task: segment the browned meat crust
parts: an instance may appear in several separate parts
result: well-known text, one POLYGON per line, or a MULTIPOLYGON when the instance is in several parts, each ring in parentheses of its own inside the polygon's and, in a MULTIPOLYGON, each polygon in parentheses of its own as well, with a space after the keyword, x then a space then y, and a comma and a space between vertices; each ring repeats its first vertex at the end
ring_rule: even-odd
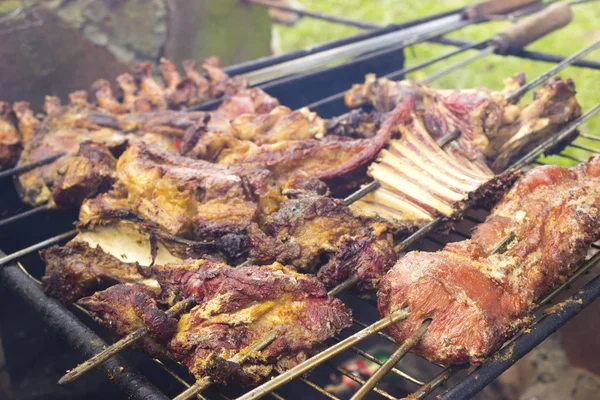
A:
POLYGON ((56 297, 65 303, 72 303, 80 298, 119 283, 140 283, 145 279, 139 272, 139 267, 137 263, 128 263, 122 262, 103 251, 100 247, 92 248, 86 242, 72 241, 63 247, 56 246, 40 251, 40 257, 46 265, 46 273, 42 280, 45 292, 56 297))
POLYGON ((584 259, 589 247, 600 235, 600 156, 596 155, 588 162, 569 169, 556 166, 545 166, 536 168, 523 177, 494 209, 486 221, 475 229, 470 240, 449 244, 442 250, 434 253, 412 252, 401 259, 381 281, 378 295, 380 314, 385 316, 401 307, 410 306, 411 313, 407 320, 395 325, 389 330, 398 341, 403 341, 428 317, 434 318, 428 330, 413 351, 432 361, 447 364, 467 362, 478 364, 488 355, 499 348, 508 338, 528 323, 531 312, 539 301, 576 269, 584 259), (490 253, 511 231, 517 237, 501 255, 490 253))
POLYGON ((9 105, 4 102, 0 102, 0 170, 12 167, 16 162, 22 149, 22 139, 14 123, 14 119, 9 105))
POLYGON ((338 300, 327 296, 325 288, 315 277, 299 274, 279 264, 233 268, 225 264, 198 260, 153 267, 155 276, 163 289, 161 300, 170 305, 179 299, 195 296, 198 305, 181 317, 175 333, 170 322, 156 307, 156 303, 138 295, 139 287, 118 285, 79 301, 104 325, 120 337, 145 324, 153 334, 149 342, 143 343, 143 348, 153 354, 161 354, 155 343, 159 340, 169 339, 166 355, 182 362, 197 379, 208 376, 220 383, 226 383, 234 379, 244 384, 255 384, 275 371, 282 372, 314 354, 329 338, 351 325, 351 311, 338 300), (253 355, 241 366, 230 364, 227 360, 271 332, 277 332, 277 339, 263 350, 253 355))
POLYGON ((167 315, 165 311, 160 309, 154 297, 154 293, 142 285, 126 285, 120 284, 103 291, 96 292, 93 296, 81 299, 78 303, 89 311, 97 322, 107 327, 116 337, 121 337, 146 325, 150 333, 134 344, 135 347, 144 350, 154 357, 164 357, 168 355, 166 346, 177 330, 177 321, 167 315))
POLYGON ((504 92, 495 92, 485 88, 457 90, 435 90, 427 86, 411 81, 391 81, 385 78, 376 79, 373 74, 367 76, 364 84, 354 86, 346 95, 346 104, 350 107, 355 107, 365 103, 370 103, 379 111, 389 111, 406 98, 413 98, 417 106, 423 113, 423 124, 435 141, 458 128, 462 135, 455 141, 446 147, 446 152, 465 157, 473 162, 491 166, 494 171, 501 172, 516 158, 526 153, 532 148, 553 135, 567 123, 581 115, 581 109, 575 98, 575 89, 572 80, 564 81, 557 77, 551 79, 535 94, 534 102, 522 108, 506 101, 505 96, 519 88, 524 82, 524 75, 518 74, 506 80, 504 92))

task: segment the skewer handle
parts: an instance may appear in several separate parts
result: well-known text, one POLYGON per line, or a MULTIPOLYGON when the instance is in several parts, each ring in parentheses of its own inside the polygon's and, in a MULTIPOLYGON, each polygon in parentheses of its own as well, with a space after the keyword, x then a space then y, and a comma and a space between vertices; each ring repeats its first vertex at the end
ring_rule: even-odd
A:
POLYGON ((572 13, 569 4, 565 2, 556 2, 539 12, 513 25, 492 39, 492 44, 496 46, 498 50, 501 54, 511 54, 519 51, 529 44, 552 32, 561 28, 569 24, 572 19, 572 13))
POLYGON ((537 3, 541 2, 541 0, 488 0, 473 5, 466 8, 463 12, 463 18, 470 20, 476 20, 485 18, 494 15, 505 14, 511 11, 518 9, 537 3))

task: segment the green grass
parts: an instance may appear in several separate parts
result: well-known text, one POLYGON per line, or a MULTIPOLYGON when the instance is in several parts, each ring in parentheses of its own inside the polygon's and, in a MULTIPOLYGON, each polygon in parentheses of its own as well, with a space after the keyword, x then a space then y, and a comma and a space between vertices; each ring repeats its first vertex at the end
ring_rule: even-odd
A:
MULTIPOLYGON (((405 21, 459 7, 473 2, 461 0, 416 0, 404 1, 382 0, 301 0, 306 9, 354 19, 382 24, 405 21)), ((436 81, 433 86, 443 88, 463 88, 483 86, 495 89, 500 89, 505 78, 517 72, 524 72, 530 79, 547 70, 552 64, 492 55, 475 62, 436 81)), ((569 55, 600 38, 600 6, 595 2, 573 6, 574 17, 572 22, 566 27, 530 45, 527 49, 562 55, 569 55)), ((283 51, 290 51, 360 33, 361 29, 305 18, 293 27, 277 27, 283 51)), ((578 93, 577 97, 584 111, 600 101, 600 71, 588 70, 581 68, 569 67, 560 74, 563 78, 571 78, 575 81, 578 93)), ((468 27, 449 35, 449 37, 476 41, 489 38, 511 23, 504 21, 496 21, 468 27)), ((413 65, 454 49, 436 44, 423 43, 414 46, 405 52, 407 65, 413 65)), ((468 52, 409 75, 413 79, 419 79, 439 68, 457 61, 462 58, 470 56, 474 52, 468 52)), ((600 136, 600 116, 596 116, 583 126, 580 131, 600 136)), ((600 60, 600 50, 589 55, 588 59, 600 60)), ((590 153, 576 151, 571 154, 586 158, 590 153)), ((576 143, 591 144, 584 139, 578 138, 576 143)), ((524 100, 530 101, 531 95, 524 100)))

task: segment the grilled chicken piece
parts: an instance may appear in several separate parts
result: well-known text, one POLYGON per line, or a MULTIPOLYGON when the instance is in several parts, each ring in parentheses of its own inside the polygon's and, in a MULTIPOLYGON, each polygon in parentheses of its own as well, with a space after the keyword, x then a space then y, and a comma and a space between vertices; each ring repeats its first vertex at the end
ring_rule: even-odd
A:
POLYGON ((40 251, 40 257, 46 265, 46 273, 42 280, 44 289, 48 294, 57 297, 64 303, 71 303, 81 298, 119 283, 143 283, 152 290, 158 290, 157 282, 144 278, 139 271, 139 264, 135 262, 122 262, 104 251, 101 247, 92 247, 86 242, 74 240, 63 247, 56 246, 40 251))
POLYGON ((458 154, 474 162, 490 165, 494 171, 501 172, 517 157, 523 154, 556 132, 566 123, 576 118, 581 114, 581 110, 575 98, 575 89, 572 80, 564 81, 557 77, 551 79, 536 93, 534 102, 522 108, 505 100, 505 96, 517 90, 524 82, 524 75, 518 74, 505 80, 505 88, 501 93, 484 88, 457 90, 435 90, 426 85, 418 84, 412 81, 391 81, 385 78, 376 79, 374 75, 370 74, 363 85, 355 85, 346 95, 346 104, 350 107, 356 107, 366 103, 372 104, 376 110, 383 112, 391 110, 404 99, 409 97, 415 100, 417 108, 422 110, 424 125, 435 141, 455 130, 461 131, 461 136, 445 148, 446 152, 458 154))
POLYGON ((433 318, 430 326, 413 351, 434 362, 449 364, 468 362, 478 364, 530 321, 530 315, 537 303, 576 269, 585 258, 590 245, 600 237, 600 155, 595 155, 588 162, 569 169, 556 166, 538 167, 526 174, 508 193, 482 225, 476 227, 470 240, 448 244, 443 250, 434 253, 412 252, 400 259, 381 281, 378 296, 379 310, 383 318, 401 307, 410 306, 411 313, 407 319, 392 326, 389 330, 398 342, 404 341, 427 318, 433 318), (491 254, 492 250, 511 232, 516 237, 501 254, 491 254))
POLYGON ((268 113, 260 114, 242 114, 230 122, 218 113, 210 117, 211 121, 207 121, 199 124, 193 129, 189 130, 182 143, 179 153, 194 158, 208 160, 215 160, 224 149, 234 149, 239 146, 244 146, 244 141, 249 141, 259 145, 276 143, 286 140, 300 140, 314 138, 322 138, 325 132, 325 122, 314 113, 305 108, 295 111, 283 106, 278 106, 268 113), (221 121, 213 121, 211 120, 219 117, 221 121))
POLYGON ((351 209, 357 214, 367 217, 379 216, 389 222, 397 235, 404 236, 412 232, 439 217, 449 220, 457 220, 461 218, 465 210, 474 206, 490 206, 507 191, 520 175, 513 170, 496 176, 485 164, 475 163, 458 153, 444 151, 436 143, 425 126, 424 122, 415 109, 415 102, 410 96, 402 101, 411 111, 398 126, 401 138, 391 140, 387 148, 381 151, 377 160, 369 166, 368 172, 381 186, 351 205, 351 209))
POLYGON ((167 357, 168 353, 166 346, 177 330, 177 321, 166 314, 158 305, 154 298, 155 293, 144 286, 119 284, 103 291, 96 292, 91 296, 79 300, 78 304, 87 309, 99 324, 105 326, 117 337, 122 337, 144 326, 148 328, 149 333, 136 342, 133 346, 144 350, 154 357, 167 357))
POLYGON ((12 167, 16 162, 22 149, 22 143, 21 136, 13 122, 13 118, 10 107, 7 103, 0 102, 0 170, 12 167))

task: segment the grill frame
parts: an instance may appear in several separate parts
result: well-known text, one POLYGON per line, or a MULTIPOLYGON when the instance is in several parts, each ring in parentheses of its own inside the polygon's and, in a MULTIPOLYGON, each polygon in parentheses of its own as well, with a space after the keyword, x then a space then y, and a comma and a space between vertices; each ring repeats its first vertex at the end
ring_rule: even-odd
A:
MULTIPOLYGON (((503 348, 497 360, 487 363, 473 371, 463 380, 446 392, 442 398, 453 399, 467 398, 478 392, 533 348, 594 300, 600 296, 600 274, 576 294, 575 300, 581 299, 582 303, 570 302, 563 307, 561 312, 543 317, 534 327, 531 334, 518 336, 511 345, 513 349, 503 348), (511 350, 516 357, 502 358, 511 350)), ((47 297, 37 283, 15 263, 0 268, 0 280, 16 295, 24 299, 36 312, 40 313, 45 322, 75 349, 89 356, 99 351, 105 343, 75 315, 68 310, 62 303, 47 297)), ((115 376, 115 381, 128 397, 139 399, 162 399, 167 398, 154 385, 129 366, 120 355, 101 365, 107 374, 123 367, 126 372, 115 376)), ((303 51, 277 57, 269 57, 225 69, 230 73, 235 74, 303 56, 303 51)), ((369 32, 318 47, 324 50, 347 43, 351 40, 362 40, 357 38, 373 37, 394 29, 400 29, 431 20, 437 16, 430 16, 422 19, 369 32)), ((513 56, 525 59, 550 62, 560 62, 563 57, 537 52, 523 51, 513 56)), ((338 398, 306 378, 299 380, 332 400, 338 398)), ((450 46, 465 46, 473 43, 471 42, 442 38, 431 41, 450 46)), ((600 62, 590 61, 579 61, 573 64, 585 68, 600 69, 600 62)), ((334 370, 362 384, 364 380, 354 376, 343 368, 333 365, 334 370)), ((425 239, 439 246, 445 244, 433 236, 425 239)), ((394 344, 398 345, 393 339, 383 332, 377 335, 394 344)), ((570 146, 585 151, 600 151, 600 145, 595 149, 570 146)), ((392 395, 377 389, 385 398, 394 399, 392 395)), ((187 381, 173 372, 180 382, 187 381)), ((463 232, 454 232, 460 237, 466 237, 463 232)), ((366 323, 356 320, 355 325, 366 325, 366 323)), ((582 160, 568 156, 573 161, 582 162, 582 160)), ((470 216, 471 222, 482 222, 470 216)), ((276 398, 284 398, 275 393, 271 394, 276 398)), ((452 368, 450 372, 457 372, 460 368, 452 368)), ((442 15, 447 15, 457 12, 454 10, 442 15)), ((398 375, 401 371, 397 370, 391 372, 398 375)), ((365 353, 371 357, 370 362, 375 359, 372 355, 365 353)), ((595 139, 600 144, 600 137, 595 139)), ((308 51, 314 52, 316 48, 308 51)), ((373 72, 372 68, 367 72, 373 72)), ((227 399, 226 395, 220 394, 227 399)))

